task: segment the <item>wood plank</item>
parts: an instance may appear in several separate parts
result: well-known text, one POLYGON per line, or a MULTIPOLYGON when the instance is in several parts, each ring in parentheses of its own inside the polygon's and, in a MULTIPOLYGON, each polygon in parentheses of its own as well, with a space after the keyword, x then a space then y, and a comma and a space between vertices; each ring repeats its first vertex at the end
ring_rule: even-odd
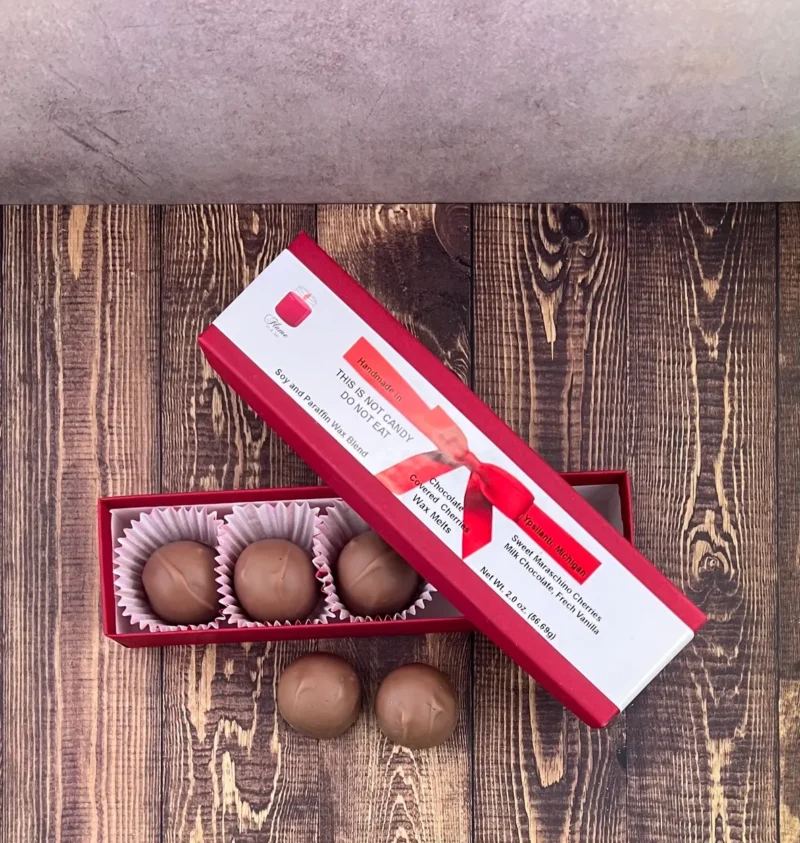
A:
POLYGON ((634 483, 639 547, 709 614, 710 621, 696 640, 663 672, 628 710, 628 819, 630 840, 765 841, 776 839, 777 666, 776 662, 775 455, 775 255, 776 221, 774 205, 730 205, 722 206, 634 206, 630 212, 631 398, 634 410, 634 483))
POLYGON ((2 316, 2 449, 4 512, 0 566, 3 656, 2 697, 4 771, 0 836, 5 841, 155 841, 160 834, 160 658, 156 652, 131 652, 101 638, 95 516, 97 496, 158 488, 158 242, 157 211, 148 207, 4 208, 2 316))
MULTIPOLYGON (((624 206, 485 205, 475 207, 475 384, 478 395, 558 470, 625 467, 627 460, 627 357, 626 210, 624 206)), ((623 717, 603 732, 592 731, 567 712, 485 638, 477 636, 475 652, 475 795, 476 843, 502 841, 625 841, 625 733, 623 717)))
MULTIPOLYGON (((438 666, 452 678, 461 699, 461 717, 455 737, 437 749, 414 752, 393 746, 382 737, 370 706, 353 729, 337 741, 321 745, 322 773, 331 782, 327 808, 330 812, 330 836, 320 839, 346 842, 403 840, 409 843, 451 843, 471 840, 470 689, 471 642, 468 634, 411 638, 326 642, 323 649, 335 651, 356 663, 369 699, 373 699, 379 680, 396 665, 419 660, 438 666)), ((390 205, 321 206, 318 211, 318 242, 462 379, 466 379, 470 370, 470 219, 468 206, 390 205)))
MULTIPOLYGON (((318 803, 329 785, 320 777, 316 744, 293 733, 278 717, 274 703, 275 680, 287 662, 309 646, 256 644, 241 646, 211 646, 168 651, 164 658, 165 795, 163 813, 164 841, 259 840, 290 841, 317 840, 320 834, 318 803)), ((163 480, 165 490, 216 489, 314 483, 314 476, 209 368, 196 345, 196 337, 301 229, 314 235, 314 206, 199 206, 165 208, 162 307, 163 480)))
POLYGON ((779 233, 779 300, 778 485, 778 526, 780 681, 780 837, 781 843, 798 843, 800 839, 800 623, 797 616, 800 603, 800 204, 780 205, 779 233))

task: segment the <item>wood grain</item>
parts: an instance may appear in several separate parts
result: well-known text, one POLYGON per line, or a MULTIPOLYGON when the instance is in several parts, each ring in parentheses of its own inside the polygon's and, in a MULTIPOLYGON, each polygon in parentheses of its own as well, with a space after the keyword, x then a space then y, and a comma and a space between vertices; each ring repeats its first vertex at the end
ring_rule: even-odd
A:
POLYGON ((638 542, 643 552, 707 612, 710 620, 697 639, 652 684, 628 710, 628 837, 634 841, 767 841, 776 839, 776 772, 777 726, 775 501, 775 210, 773 206, 728 205, 724 206, 634 206, 630 215, 631 398, 634 410, 634 482, 638 542))
POLYGON ((272 435, 261 419, 216 376, 197 347, 197 336, 301 230, 314 233, 315 213, 313 206, 173 206, 164 211, 163 313, 162 417, 165 431, 163 471, 163 491, 196 489, 249 488, 264 484, 270 478, 277 485, 314 483, 316 478, 297 456, 276 437, 272 435))
MULTIPOLYGON (((328 788, 319 771, 316 743, 293 733, 278 717, 274 702, 275 683, 284 665, 309 646, 256 644, 240 646, 188 648, 165 653, 164 672, 165 795, 163 813, 164 841, 314 841, 320 834, 318 804, 328 788)), ((211 371, 196 345, 197 335, 302 229, 314 235, 315 209, 309 206, 198 206, 166 208, 164 218, 162 369, 163 422, 163 480, 165 489, 211 489, 312 483, 316 478, 211 371)))
MULTIPOLYGON (((517 432, 558 470, 624 466, 626 462, 628 417, 626 366, 627 358, 626 209, 622 206, 476 205, 474 233, 476 392, 517 432)), ((527 841, 625 841, 625 734, 623 718, 601 733, 581 725, 486 639, 479 635, 474 654, 476 843, 527 841)))
POLYGON ((7 208, 3 210, 2 297, 2 475, 4 514, 0 559, 2 646, 3 787, 0 837, 4 841, 158 841, 160 834, 160 661, 157 652, 128 652, 101 637, 94 518, 97 495, 155 489, 158 475, 157 352, 158 335, 157 210, 144 208, 7 208))
POLYGON ((798 611, 800 604, 800 204, 780 206, 779 231, 779 293, 778 492, 778 562, 779 566, 780 726, 781 755, 780 766, 780 843, 800 843, 800 615, 798 611))
MULTIPOLYGON (((320 840, 342 841, 403 841, 407 843, 467 843, 471 838, 471 774, 470 637, 463 635, 325 642, 324 648, 338 652, 356 664, 371 703, 380 679, 398 664, 419 660, 438 666, 451 677, 462 700, 461 718, 455 737, 437 749, 413 752, 393 745, 382 737, 370 705, 353 729, 339 740, 321 746, 322 770, 331 787, 326 808, 330 811, 331 836, 320 840)), ((389 205, 321 206, 318 211, 318 234, 320 244, 463 380, 470 372, 470 218, 467 206, 389 205)))
POLYGON ((545 843, 663 843, 800 843, 800 470, 800 205, 770 206, 476 206, 424 205, 222 206, 156 208, 6 207, 0 213, 0 834, 3 843, 51 841, 375 843, 545 843), (584 729, 482 637, 451 636, 324 643, 357 663, 371 701, 381 675, 411 658, 437 663, 453 677, 465 702, 457 738, 436 751, 411 753, 384 742, 369 709, 344 740, 319 745, 288 730, 274 710, 275 679, 293 658, 318 644, 170 649, 160 651, 128 651, 101 638, 93 508, 98 494, 317 482, 315 477, 212 372, 197 349, 196 336, 300 229, 317 232, 323 245, 465 381, 474 376, 476 391, 556 468, 630 467, 633 471, 637 545, 711 616, 700 636, 606 732, 584 729))

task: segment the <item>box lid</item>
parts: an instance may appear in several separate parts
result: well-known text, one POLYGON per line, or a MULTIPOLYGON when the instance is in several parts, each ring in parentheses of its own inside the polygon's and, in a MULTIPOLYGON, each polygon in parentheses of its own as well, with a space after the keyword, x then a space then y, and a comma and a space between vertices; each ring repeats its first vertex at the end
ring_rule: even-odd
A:
POLYGON ((591 726, 604 726, 687 644, 706 619, 702 612, 631 546, 454 375, 305 234, 300 236, 202 334, 198 341, 212 366, 298 453, 334 489, 459 610, 541 684, 591 726))

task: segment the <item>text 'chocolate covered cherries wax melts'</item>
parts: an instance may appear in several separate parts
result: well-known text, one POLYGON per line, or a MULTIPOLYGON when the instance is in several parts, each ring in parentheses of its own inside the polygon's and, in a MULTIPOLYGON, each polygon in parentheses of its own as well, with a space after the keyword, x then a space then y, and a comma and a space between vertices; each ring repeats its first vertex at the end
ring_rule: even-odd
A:
POLYGON ((330 739, 340 735, 353 725, 361 710, 362 691, 359 679, 352 665, 336 655, 324 653, 315 653, 302 656, 285 669, 279 680, 277 695, 277 704, 282 717, 297 731, 316 739, 330 739))
POLYGON ((210 623, 219 613, 217 586, 215 579, 215 553, 212 548, 196 541, 175 541, 158 548, 147 560, 142 571, 142 585, 153 610, 157 616, 167 623, 188 625, 210 623))
POLYGON ((603 726, 622 709, 692 640, 706 617, 407 330, 307 236, 301 235, 235 299, 202 335, 198 341, 212 366, 298 453, 428 584, 515 660, 525 671, 590 725, 603 726), (316 303, 310 310, 290 295, 302 288, 316 303))
POLYGON ((381 730, 393 742, 412 749, 432 748, 444 742, 452 736, 458 720, 458 702, 453 686, 446 675, 429 665, 420 663, 413 663, 397 668, 386 676, 379 688, 375 703, 376 714, 381 730))
POLYGON ((308 553, 300 547, 285 539, 263 539, 247 546, 236 561, 234 572, 234 585, 237 597, 243 608, 252 619, 264 623, 303 620, 309 616, 320 598, 320 592, 315 575, 315 569, 308 553))

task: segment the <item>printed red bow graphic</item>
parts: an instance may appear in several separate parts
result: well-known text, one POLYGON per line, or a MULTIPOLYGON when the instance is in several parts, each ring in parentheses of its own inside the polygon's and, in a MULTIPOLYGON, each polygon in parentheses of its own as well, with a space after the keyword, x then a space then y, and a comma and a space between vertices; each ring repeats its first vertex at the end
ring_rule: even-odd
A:
POLYGON ((535 505, 533 493, 517 478, 501 467, 481 461, 470 449, 465 434, 441 407, 429 408, 412 387, 368 341, 361 337, 343 357, 366 382, 372 385, 388 403, 435 445, 437 450, 413 455, 375 475, 394 494, 401 495, 423 484, 463 467, 470 472, 463 503, 462 559, 465 559, 491 542, 493 508, 508 518, 582 584, 600 565, 599 561, 568 534, 563 527, 535 505))

